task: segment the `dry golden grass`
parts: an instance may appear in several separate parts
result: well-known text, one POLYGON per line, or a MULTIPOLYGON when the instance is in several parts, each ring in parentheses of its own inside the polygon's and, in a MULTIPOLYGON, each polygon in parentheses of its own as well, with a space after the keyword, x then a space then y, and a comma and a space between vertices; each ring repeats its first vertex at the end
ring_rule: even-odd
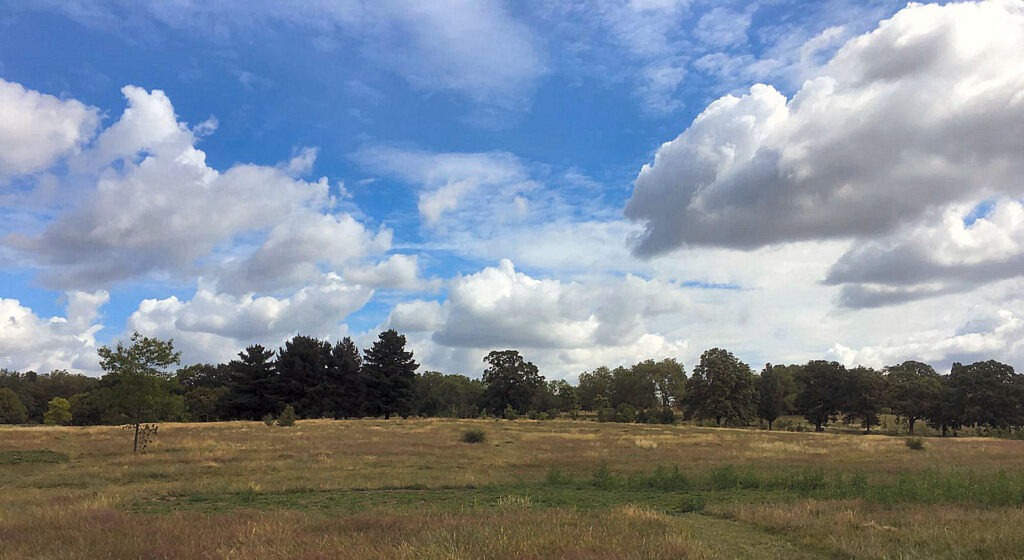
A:
POLYGON ((903 438, 669 426, 624 425, 562 420, 548 422, 420 419, 416 420, 300 421, 292 428, 268 427, 261 423, 163 424, 146 454, 132 455, 130 434, 116 427, 0 427, 0 451, 49 449, 69 456, 67 463, 0 465, 0 559, 51 558, 636 558, 1018 558, 1024 556, 1024 510, 1019 506, 994 507, 959 503, 881 505, 858 499, 803 499, 798 496, 740 491, 709 494, 704 514, 661 506, 680 501, 669 492, 603 491, 545 486, 553 471, 577 481, 589 480, 599 465, 616 474, 649 473, 656 467, 674 467, 695 481, 722 466, 768 473, 807 468, 861 475, 873 483, 937 467, 976 473, 1020 473, 1024 464, 1024 442, 975 438, 928 438, 925 451, 907 450, 903 438), (487 432, 484 444, 463 444, 460 435, 471 427, 487 432), (574 492, 591 492, 589 505, 575 507, 571 500, 574 492), (570 501, 551 502, 559 491, 570 501))

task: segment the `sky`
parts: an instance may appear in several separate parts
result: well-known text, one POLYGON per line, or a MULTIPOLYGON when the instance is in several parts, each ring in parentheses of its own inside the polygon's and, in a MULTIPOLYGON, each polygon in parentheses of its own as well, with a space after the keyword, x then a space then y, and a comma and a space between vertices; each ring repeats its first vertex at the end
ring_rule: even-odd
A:
POLYGON ((947 372, 952 363, 992 359, 1024 367, 1024 1, 930 4, 853 0, 732 2, 687 0, 388 1, 0 0, 0 368, 100 374, 96 350, 134 333, 173 340, 185 364, 225 362, 252 343, 277 348, 297 333, 335 341, 348 335, 366 349, 385 328, 403 333, 422 368, 479 377, 489 350, 517 349, 548 378, 574 381, 583 371, 672 357, 691 369, 706 348, 724 347, 752 366, 823 359, 877 368, 914 358, 947 372))

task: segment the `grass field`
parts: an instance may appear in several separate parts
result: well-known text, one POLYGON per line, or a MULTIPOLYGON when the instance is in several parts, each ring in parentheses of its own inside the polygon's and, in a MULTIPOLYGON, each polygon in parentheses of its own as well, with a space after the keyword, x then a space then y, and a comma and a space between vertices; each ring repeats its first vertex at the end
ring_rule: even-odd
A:
POLYGON ((926 438, 923 450, 910 449, 903 437, 777 432, 690 427, 607 424, 579 421, 422 420, 301 421, 290 429, 251 422, 163 425, 145 454, 131 455, 131 434, 117 427, 0 427, 0 559, 187 558, 386 558, 390 559, 513 558, 645 559, 678 558, 893 558, 965 559, 1024 558, 1024 442, 983 438, 926 438), (461 437, 466 430, 483 430, 485 441, 465 444, 461 437))

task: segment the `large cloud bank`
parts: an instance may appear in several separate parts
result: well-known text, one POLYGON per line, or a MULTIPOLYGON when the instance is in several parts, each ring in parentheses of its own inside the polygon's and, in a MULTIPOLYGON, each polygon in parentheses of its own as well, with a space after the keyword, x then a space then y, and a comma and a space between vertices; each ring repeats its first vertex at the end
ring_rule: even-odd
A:
POLYGON ((1021 217, 1018 198, 1024 193, 1022 139, 1024 133, 1024 4, 1012 0, 948 5, 909 5, 870 33, 850 40, 789 99, 769 85, 754 85, 745 95, 724 97, 709 105, 679 137, 663 145, 639 174, 625 215, 646 225, 635 241, 635 254, 651 257, 683 247, 703 246, 748 249, 803 240, 848 239, 858 241, 828 274, 829 283, 844 284, 842 304, 861 307, 916 298, 925 293, 944 293, 1019 271, 1021 217), (991 214, 976 215, 975 206, 996 199, 991 214))

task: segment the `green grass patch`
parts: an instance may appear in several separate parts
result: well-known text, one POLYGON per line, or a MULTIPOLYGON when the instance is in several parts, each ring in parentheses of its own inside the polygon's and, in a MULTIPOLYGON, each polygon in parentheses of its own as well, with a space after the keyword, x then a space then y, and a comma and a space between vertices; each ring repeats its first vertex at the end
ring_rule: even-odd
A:
POLYGON ((132 509, 139 512, 162 513, 177 510, 196 510, 213 513, 245 509, 285 509, 336 514, 378 509, 428 509, 458 511, 506 506, 508 496, 520 497, 533 508, 604 509, 633 503, 672 514, 702 512, 706 504, 730 502, 783 502, 801 499, 837 500, 858 499, 886 505, 909 504, 969 503, 985 506, 1019 506, 1024 504, 1024 473, 979 475, 969 471, 932 469, 869 481, 864 475, 806 470, 767 472, 731 467, 716 468, 696 476, 686 476, 677 468, 660 467, 648 473, 618 474, 601 465, 589 477, 573 478, 553 469, 543 481, 493 485, 446 487, 427 487, 420 485, 396 488, 262 492, 253 487, 237 492, 196 494, 147 498, 136 502, 132 509))
POLYGON ((0 465, 23 464, 41 464, 64 463, 69 462, 69 457, 65 454, 45 449, 38 450, 16 450, 0 452, 0 465))

